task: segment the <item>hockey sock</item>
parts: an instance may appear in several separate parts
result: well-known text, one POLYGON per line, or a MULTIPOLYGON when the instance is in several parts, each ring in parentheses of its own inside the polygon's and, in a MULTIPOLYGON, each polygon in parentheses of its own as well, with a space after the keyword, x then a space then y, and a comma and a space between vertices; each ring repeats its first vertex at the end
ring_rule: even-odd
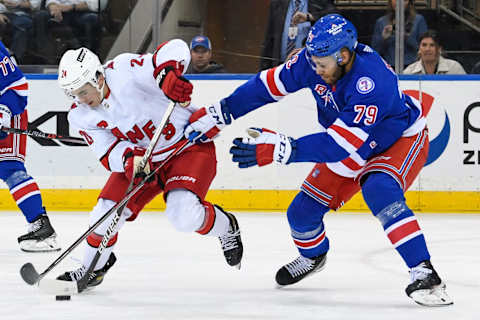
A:
POLYGON ((402 190, 396 181, 388 175, 383 173, 373 173, 368 176, 367 180, 363 183, 362 188, 363 197, 374 215, 381 223, 388 237, 409 268, 416 266, 421 262, 430 259, 424 236, 416 218, 411 209, 406 205, 404 196, 402 190))
MULTIPOLYGON (((84 254, 83 264, 87 267, 89 267, 92 261, 103 238, 103 235, 100 235, 93 233, 87 237, 87 242, 88 244, 85 249, 84 254)), ((118 237, 118 233, 116 233, 110 240, 107 245, 93 270, 98 270, 102 268, 106 264, 115 245, 117 241, 118 237)))
MULTIPOLYGON (((83 259, 82 263, 88 268, 90 265, 103 239, 103 236, 106 232, 114 217, 114 213, 96 228, 94 232, 87 237, 87 244, 85 247, 83 259)), ((127 207, 125 207, 116 228, 116 233, 112 236, 93 270, 97 270, 103 267, 108 260, 111 253, 118 239, 118 232, 123 226, 126 220, 132 215, 132 211, 127 207)), ((114 201, 102 198, 99 198, 96 205, 90 213, 90 225, 92 225, 98 221, 102 216, 116 204, 114 201)))
POLYGON ((27 174, 26 170, 22 162, 15 161, 2 161, 0 164, 0 177, 7 185, 13 198, 29 223, 33 222, 37 217, 46 212, 43 206, 40 191, 38 186, 33 178, 27 174))
POLYGON ((230 222, 227 216, 220 210, 214 207, 210 202, 204 201, 203 203, 205 210, 204 219, 202 224, 200 228, 196 230, 196 232, 203 235, 214 236, 222 236, 227 232, 230 222))
POLYGON ((287 211, 287 215, 291 230, 291 234, 294 242, 301 255, 308 258, 316 257, 327 252, 329 249, 329 241, 326 235, 322 217, 330 210, 325 205, 321 204, 303 192, 299 192, 290 205, 287 211))
POLYGON ((196 194, 186 189, 175 189, 168 192, 166 199, 166 214, 170 222, 178 231, 185 232, 196 232, 202 235, 213 236, 220 236, 225 234, 228 230, 230 221, 228 217, 220 210, 207 201, 201 201, 196 194))

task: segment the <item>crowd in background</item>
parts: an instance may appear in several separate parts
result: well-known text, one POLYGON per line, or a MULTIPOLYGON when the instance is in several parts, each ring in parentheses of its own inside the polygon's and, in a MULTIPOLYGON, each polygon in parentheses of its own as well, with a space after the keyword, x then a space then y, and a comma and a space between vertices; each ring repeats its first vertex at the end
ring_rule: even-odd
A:
POLYGON ((100 13, 108 6, 108 1, 88 0, 0 0, 0 38, 6 44, 14 57, 19 64, 58 64, 58 58, 66 49, 84 46, 94 51, 98 51, 101 33, 101 26, 100 13))
MULTIPOLYGON (((280 0, 271 2, 269 19, 263 48, 260 69, 271 67, 282 63, 300 50, 304 43, 310 26, 320 17, 326 14, 339 12, 335 6, 333 0, 280 0), (288 43, 294 40, 295 45, 291 50, 287 50, 288 43)), ((442 56, 443 49, 436 31, 430 30, 424 17, 415 10, 414 0, 404 0, 405 17, 404 42, 404 65, 402 69, 404 74, 466 74, 465 70, 459 62, 442 56)), ((388 0, 386 14, 377 19, 373 31, 370 46, 378 52, 389 65, 395 66, 395 22, 396 0, 388 0)))
MULTIPOLYGON (((86 47, 97 53, 99 49, 102 35, 102 13, 108 8, 108 0, 0 0, 0 38, 7 46, 19 64, 34 64, 55 65, 64 51, 71 48, 86 47)), ((258 69, 266 69, 280 64, 302 49, 310 28, 321 16, 331 13, 341 13, 335 6, 334 0, 271 0, 265 27, 265 37, 260 49, 260 61, 258 69)), ((428 27, 428 21, 416 10, 414 0, 404 0, 405 12, 404 66, 400 71, 405 74, 466 74, 461 61, 456 61, 447 57, 439 34, 428 27)), ((388 64, 395 66, 395 18, 396 0, 389 0, 384 15, 377 19, 372 30, 370 46, 380 54, 388 64)), ((200 35, 190 39, 183 39, 190 43, 192 61, 187 73, 223 73, 228 72, 221 63, 213 61, 212 41, 206 36, 200 35)), ((478 73, 480 69, 480 61, 474 68, 469 72, 478 73)))

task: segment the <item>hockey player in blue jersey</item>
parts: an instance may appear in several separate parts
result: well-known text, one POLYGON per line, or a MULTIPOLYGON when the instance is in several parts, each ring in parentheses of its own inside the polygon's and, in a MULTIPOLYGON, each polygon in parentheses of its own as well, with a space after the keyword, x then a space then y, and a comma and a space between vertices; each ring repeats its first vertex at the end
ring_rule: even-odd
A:
POLYGON ((213 139, 220 130, 237 118, 266 104, 278 101, 286 95, 309 87, 317 103, 318 121, 327 130, 295 139, 266 129, 252 128, 248 130, 249 138, 236 138, 230 151, 241 169, 256 165, 261 166, 274 162, 282 164, 297 162, 312 162, 317 163, 302 185, 301 189, 288 208, 287 214, 293 240, 300 253, 298 258, 279 269, 276 275, 276 282, 282 286, 293 284, 325 266, 329 243, 323 222, 324 215, 331 209, 338 209, 361 189, 367 205, 382 225, 387 236, 410 270, 411 282, 406 289, 406 294, 419 304, 430 306, 448 305, 453 303, 447 294, 443 283, 431 263, 424 236, 413 212, 405 203, 404 193, 413 182, 427 159, 429 142, 425 119, 420 104, 399 90, 398 77, 374 50, 357 42, 357 33, 353 24, 341 16, 336 14, 323 17, 311 29, 304 49, 284 64, 261 72, 218 103, 199 110, 192 115, 186 133, 192 140, 203 141, 213 139))
MULTIPOLYGON (((45 209, 42 205, 42 201, 40 191, 34 179, 27 173, 24 165, 26 149, 26 135, 10 134, 0 130, 0 179, 5 182, 18 206, 29 223, 28 232, 17 239, 22 250, 28 252, 43 252, 60 250, 56 240, 56 234, 50 223, 45 209)), ((23 74, 16 64, 11 61, 9 53, 0 41, 0 66, 2 73, 0 84, 0 129, 7 128, 27 129, 28 121, 26 108, 27 100, 28 84, 23 74)))

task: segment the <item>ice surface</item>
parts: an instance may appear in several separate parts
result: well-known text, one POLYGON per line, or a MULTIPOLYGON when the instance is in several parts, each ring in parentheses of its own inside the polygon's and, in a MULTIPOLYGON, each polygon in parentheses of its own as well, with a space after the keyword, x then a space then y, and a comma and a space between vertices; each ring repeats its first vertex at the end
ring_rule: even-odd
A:
MULTIPOLYGON (((1 239, 0 248, 0 319, 96 319, 101 320, 148 319, 369 319, 447 320, 480 319, 480 214, 417 214, 426 237, 434 266, 446 283, 448 291, 455 303, 452 307, 430 308, 418 306, 404 294, 404 290, 409 281, 407 269, 388 241, 378 221, 368 214, 356 213, 328 214, 325 219, 327 233, 331 246, 326 269, 289 288, 276 289, 274 279, 277 269, 297 256, 297 252, 290 237, 287 219, 283 213, 238 213, 245 251, 241 271, 230 267, 225 263, 218 239, 176 232, 162 212, 143 212, 135 222, 125 224, 120 232, 116 252, 118 261, 107 275, 103 284, 94 290, 78 296, 73 296, 71 301, 56 301, 54 296, 43 293, 38 288, 24 283, 19 274, 20 267, 27 262, 32 262, 40 273, 60 254, 27 254, 19 250, 16 238, 26 230, 25 220, 19 212, 0 212, 1 239)), ((86 230, 89 219, 87 212, 50 212, 50 218, 64 250, 86 230)), ((68 257, 46 277, 51 279, 75 266, 75 262, 68 257)), ((71 256, 82 258, 81 245, 71 256)))

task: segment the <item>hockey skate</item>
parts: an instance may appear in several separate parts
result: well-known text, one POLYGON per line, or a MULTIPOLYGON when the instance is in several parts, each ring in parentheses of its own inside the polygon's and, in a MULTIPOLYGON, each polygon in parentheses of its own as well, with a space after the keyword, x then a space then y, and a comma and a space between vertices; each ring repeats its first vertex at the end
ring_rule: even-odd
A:
POLYGON ((235 267, 239 270, 241 267, 241 261, 243 253, 243 246, 240 234, 239 226, 237 220, 234 215, 225 211, 219 206, 215 205, 216 208, 224 213, 228 218, 230 222, 229 227, 227 233, 219 238, 224 255, 228 264, 235 267))
POLYGON ((45 214, 41 214, 36 220, 29 224, 28 229, 28 233, 21 236, 17 238, 21 250, 27 252, 46 252, 57 251, 61 249, 58 244, 56 238, 56 234, 53 228, 50 223, 48 216, 45 214))
POLYGON ((406 294, 417 303, 424 306, 444 306, 453 304, 453 301, 446 292, 446 286, 442 281, 433 267, 429 260, 426 260, 410 270, 411 279, 412 283, 406 287, 406 294))
MULTIPOLYGON (((109 257, 108 261, 106 262, 105 266, 98 270, 93 271, 92 276, 87 285, 87 288, 95 287, 102 283, 105 275, 108 271, 116 262, 116 257, 112 251, 109 257)), ((57 280, 70 281, 77 281, 81 279, 86 273, 88 268, 87 266, 82 266, 75 270, 66 272, 56 278, 57 280)))
POLYGON ((326 252, 325 254, 312 258, 307 258, 301 255, 297 258, 291 262, 285 265, 279 269, 276 275, 276 281, 279 287, 290 285, 298 282, 304 278, 310 275, 323 269, 326 263, 326 252))

